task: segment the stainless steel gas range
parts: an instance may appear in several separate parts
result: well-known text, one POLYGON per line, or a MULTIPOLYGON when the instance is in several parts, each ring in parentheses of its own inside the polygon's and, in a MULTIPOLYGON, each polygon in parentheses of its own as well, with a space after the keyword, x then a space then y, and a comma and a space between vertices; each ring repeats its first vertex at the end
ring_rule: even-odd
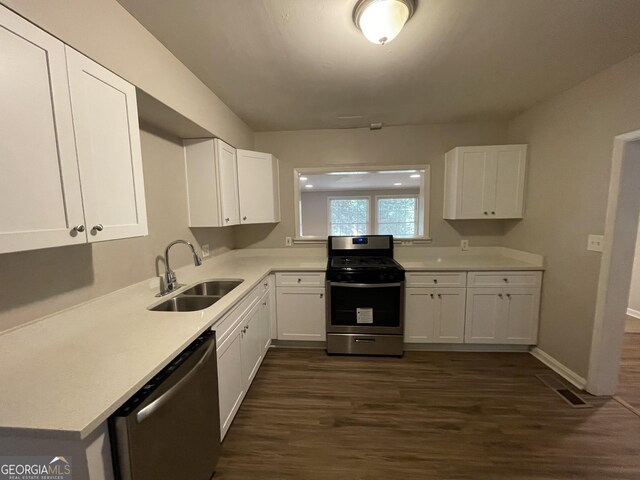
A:
POLYGON ((326 278, 327 336, 327 353, 332 354, 350 354, 403 356, 404 320, 404 295, 405 273, 403 267, 393 259, 393 235, 368 235, 366 236, 328 236, 328 261, 326 278))

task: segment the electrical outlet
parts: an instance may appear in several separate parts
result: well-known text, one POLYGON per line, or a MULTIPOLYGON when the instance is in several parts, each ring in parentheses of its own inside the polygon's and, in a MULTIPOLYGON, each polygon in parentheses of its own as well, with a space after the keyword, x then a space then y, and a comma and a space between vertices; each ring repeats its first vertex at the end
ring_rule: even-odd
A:
POLYGON ((292 237, 285 237, 285 246, 292 246, 292 237))
POLYGON ((597 235, 589 234, 588 239, 587 250, 599 252, 603 252, 604 240, 604 235, 597 235))
POLYGON ((209 249, 209 245, 208 244, 204 244, 203 246, 202 244, 202 256, 203 258, 208 257, 210 253, 209 249))
POLYGON ((465 239, 463 239, 462 241, 461 239, 460 246, 462 251, 468 251, 469 247, 469 241, 465 239))

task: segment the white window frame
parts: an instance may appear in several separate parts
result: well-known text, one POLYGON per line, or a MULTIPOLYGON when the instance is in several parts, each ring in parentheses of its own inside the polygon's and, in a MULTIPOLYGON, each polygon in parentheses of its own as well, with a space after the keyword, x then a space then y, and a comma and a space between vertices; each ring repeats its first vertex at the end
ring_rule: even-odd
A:
MULTIPOLYGON (((415 198, 415 216, 414 227, 415 231, 419 231, 419 199, 420 195, 416 194, 390 194, 386 195, 376 195, 375 198, 374 209, 375 213, 374 220, 374 231, 379 234, 379 221, 378 212, 379 214, 378 201, 379 199, 392 198, 415 198)), ((410 239, 416 237, 397 237, 402 240, 410 239)))
POLYGON ((372 208, 372 200, 370 196, 362 195, 364 196, 355 196, 351 195, 343 196, 338 195, 334 196, 327 196, 327 229, 328 235, 331 235, 331 200, 357 200, 366 199, 368 202, 367 228, 368 232, 367 235, 371 235, 375 230, 375 225, 372 221, 373 216, 372 215, 372 211, 376 207, 372 208))
POLYGON ((301 236, 302 221, 301 196, 299 176, 336 172, 367 171, 372 172, 394 170, 424 170, 420 189, 423 193, 419 197, 419 211, 422 210, 422 215, 419 215, 419 230, 423 231, 422 235, 418 237, 398 239, 397 243, 409 241, 413 243, 431 243, 430 230, 430 206, 431 182, 430 165, 420 164, 406 165, 359 165, 313 167, 294 167, 293 172, 294 208, 294 243, 326 243, 327 238, 323 236, 301 236))

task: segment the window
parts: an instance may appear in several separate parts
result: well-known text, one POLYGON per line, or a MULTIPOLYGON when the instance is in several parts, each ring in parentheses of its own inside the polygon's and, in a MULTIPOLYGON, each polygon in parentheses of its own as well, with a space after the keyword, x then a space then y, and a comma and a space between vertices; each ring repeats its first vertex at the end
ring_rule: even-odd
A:
POLYGON ((358 165, 354 166, 333 166, 297 168, 293 169, 294 185, 294 204, 295 240, 315 242, 326 240, 328 235, 391 234, 401 239, 429 240, 429 207, 430 167, 426 165, 407 165, 373 166, 358 165))
POLYGON ((368 234, 370 230, 369 223, 369 197, 329 197, 328 202, 328 209, 329 229, 330 235, 363 235, 368 234))
POLYGON ((417 212, 418 202, 417 196, 378 196, 376 199, 376 229, 378 234, 394 235, 394 237, 411 238, 417 236, 417 212))

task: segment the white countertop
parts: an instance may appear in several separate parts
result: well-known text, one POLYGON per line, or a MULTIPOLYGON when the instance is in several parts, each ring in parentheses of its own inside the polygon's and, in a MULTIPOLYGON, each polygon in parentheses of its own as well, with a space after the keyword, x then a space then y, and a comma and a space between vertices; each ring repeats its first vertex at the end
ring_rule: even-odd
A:
MULTIPOLYGON (((122 404, 202 332, 217 321, 267 274, 272 271, 300 270, 323 271, 327 267, 323 248, 294 248, 290 249, 260 249, 238 250, 207 260, 199 269, 191 266, 176 270, 179 281, 187 285, 210 279, 239 278, 245 281, 211 307, 197 312, 151 312, 146 308, 160 301, 156 296, 158 279, 139 283, 0 335, 0 435, 30 435, 42 437, 84 438, 103 422, 122 404)), ((538 256, 496 248, 488 248, 457 255, 450 249, 433 249, 433 255, 425 255, 416 250, 405 255, 395 255, 399 262, 408 270, 542 270, 542 259, 538 256)))

